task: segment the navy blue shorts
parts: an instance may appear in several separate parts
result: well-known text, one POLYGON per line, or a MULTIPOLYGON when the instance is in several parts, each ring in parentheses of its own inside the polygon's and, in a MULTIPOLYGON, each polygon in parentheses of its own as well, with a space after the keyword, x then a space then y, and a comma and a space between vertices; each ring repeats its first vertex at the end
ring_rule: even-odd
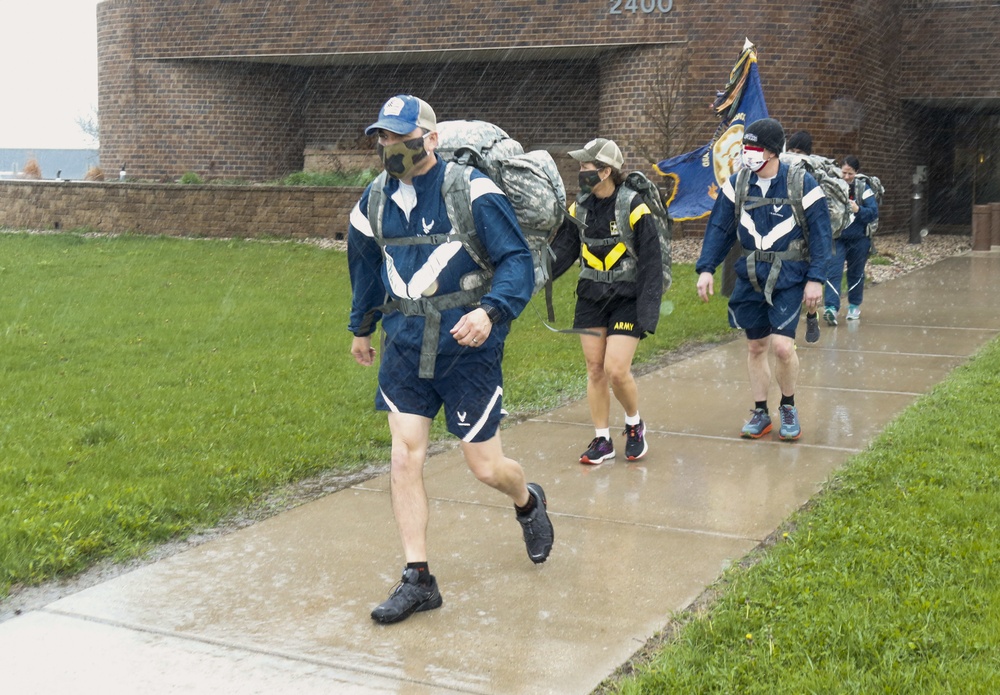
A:
POLYGON ((759 339, 775 334, 786 336, 794 339, 799 320, 804 291, 804 284, 784 289, 772 291, 772 305, 767 304, 762 292, 756 292, 748 281, 738 277, 734 289, 729 301, 729 323, 733 328, 744 330, 748 339, 753 340, 759 339))
POLYGON ((419 350, 397 349, 386 343, 379 370, 379 388, 375 398, 376 410, 413 414, 433 419, 440 409, 444 407, 448 431, 466 442, 480 442, 489 440, 496 434, 501 420, 506 414, 502 406, 503 385, 502 368, 503 345, 497 348, 468 348, 459 355, 437 355, 434 379, 419 379, 419 350))
POLYGON ((637 304, 635 298, 614 298, 609 300, 595 301, 577 297, 573 327, 576 329, 607 328, 607 335, 625 335, 642 339, 645 333, 638 328, 637 304))

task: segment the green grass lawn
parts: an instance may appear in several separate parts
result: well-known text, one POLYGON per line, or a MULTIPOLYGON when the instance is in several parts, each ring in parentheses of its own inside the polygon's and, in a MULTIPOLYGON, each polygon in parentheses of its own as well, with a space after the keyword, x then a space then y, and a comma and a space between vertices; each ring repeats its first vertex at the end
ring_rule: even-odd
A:
MULTIPOLYGON (((212 525, 253 505, 280 486, 322 471, 348 471, 387 461, 389 436, 384 414, 373 411, 377 370, 358 367, 349 354, 351 335, 346 329, 351 296, 345 254, 305 244, 136 237, 0 234, 0 334, 3 370, 0 397, 0 598, 16 583, 34 583, 81 570, 104 558, 133 558, 158 543, 212 525)), ((541 322, 545 302, 538 296, 514 325, 505 360, 505 406, 514 416, 540 412, 585 394, 585 373, 577 335, 551 333, 541 322)), ((684 343, 728 337, 724 300, 702 305, 695 295, 693 269, 679 266, 668 298, 675 306, 656 335, 642 343, 637 360, 647 362, 684 343)), ((556 283, 557 326, 571 325, 575 272, 556 283)), ((437 423, 433 435, 445 438, 444 425, 437 423)))
POLYGON ((816 499, 789 521, 774 546, 757 553, 758 563, 729 571, 714 588, 718 600, 695 613, 676 616, 684 625, 654 657, 641 663, 636 676, 608 684, 604 692, 641 693, 1000 693, 1000 341, 994 341, 890 425, 866 451, 852 458, 816 499))
MULTIPOLYGON (((388 459, 386 418, 372 409, 376 371, 354 365, 346 326, 350 292, 344 254, 304 244, 132 237, 2 234, 0 238, 0 331, 3 371, 0 412, 0 597, 15 583, 33 583, 78 571, 103 558, 133 558, 158 543, 207 527, 254 505, 280 486, 322 471, 350 471, 388 459)), ((635 676, 606 684, 606 689, 628 693, 987 693, 1000 691, 1000 436, 1000 342, 994 342, 890 425, 868 450, 852 458, 815 500, 786 524, 775 545, 756 553, 756 562, 728 571, 714 588, 716 599, 698 612, 676 616, 683 626, 655 657, 642 661, 635 676)), ((505 360, 505 403, 514 416, 544 411, 585 394, 585 376, 576 335, 555 335, 541 323, 544 303, 538 297, 514 325, 505 360)), ((674 305, 657 335, 641 343, 637 360, 648 363, 682 344, 727 339, 724 297, 705 305, 696 300, 692 267, 679 265, 667 300, 674 305)), ((573 273, 556 284, 557 326, 572 322, 573 273)))

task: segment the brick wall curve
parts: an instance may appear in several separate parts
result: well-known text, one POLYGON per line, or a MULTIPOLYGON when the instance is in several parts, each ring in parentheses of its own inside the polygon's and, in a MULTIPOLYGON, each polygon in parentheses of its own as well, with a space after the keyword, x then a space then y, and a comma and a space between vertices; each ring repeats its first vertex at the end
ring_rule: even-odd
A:
MULTIPOLYGON (((636 165, 685 151, 709 138, 717 123, 708 108, 747 36, 758 45, 762 79, 770 111, 790 129, 811 130, 817 151, 835 157, 856 153, 867 170, 881 175, 889 192, 882 216, 901 222, 907 213, 910 175, 921 154, 911 134, 920 124, 903 99, 997 98, 1000 76, 983 63, 1000 30, 1000 10, 993 0, 840 0, 779 3, 669 2, 670 12, 628 12, 628 3, 615 0, 512 0, 488 3, 454 0, 386 5, 359 1, 331 3, 260 0, 106 0, 97 6, 102 160, 108 169, 127 161, 130 175, 165 180, 190 170, 209 176, 266 180, 302 168, 304 149, 326 144, 351 149, 366 146, 362 131, 384 99, 400 90, 418 93, 434 105, 441 118, 484 118, 498 123, 526 144, 564 150, 598 134, 616 138, 636 165), (685 85, 675 104, 681 123, 670 151, 655 153, 657 135, 647 114, 657 73, 683 70, 685 85)), ((655 7, 651 0, 636 0, 635 7, 655 7)))

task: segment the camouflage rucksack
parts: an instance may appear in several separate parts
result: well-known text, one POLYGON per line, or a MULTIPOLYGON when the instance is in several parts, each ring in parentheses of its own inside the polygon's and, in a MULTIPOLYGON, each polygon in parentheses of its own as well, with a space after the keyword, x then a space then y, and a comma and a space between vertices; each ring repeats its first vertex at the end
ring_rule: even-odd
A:
POLYGON ((853 213, 850 203, 850 186, 843 180, 841 171, 833 160, 815 155, 804 155, 789 153, 783 153, 780 160, 792 166, 799 165, 809 172, 821 187, 825 195, 830 218, 832 235, 834 239, 839 238, 843 230, 849 225, 853 218, 853 213))
MULTIPOLYGON (((856 191, 860 188, 860 184, 862 184, 872 191, 875 197, 877 205, 881 208, 882 202, 884 195, 884 187, 878 177, 860 173, 855 176, 856 191)), ((878 229, 880 219, 876 218, 866 226, 866 235, 871 238, 878 229)), ((856 198, 860 199, 864 192, 860 194, 856 194, 856 198)))
MULTIPOLYGON (((500 128, 488 122, 456 120, 438 123, 438 152, 445 161, 474 167, 487 174, 506 195, 512 206, 532 253, 535 273, 534 293, 546 286, 547 294, 551 292, 551 264, 553 256, 550 244, 565 215, 566 195, 562 179, 555 161, 546 150, 538 150, 525 153, 520 143, 500 128)), ((468 177, 464 176, 464 185, 458 180, 450 180, 446 172, 444 190, 449 217, 455 229, 474 231, 470 202, 465 202, 468 198, 468 177)), ((493 276, 484 253, 470 252, 484 270, 484 281, 493 276)), ((548 304, 550 321, 554 319, 550 300, 548 304)))

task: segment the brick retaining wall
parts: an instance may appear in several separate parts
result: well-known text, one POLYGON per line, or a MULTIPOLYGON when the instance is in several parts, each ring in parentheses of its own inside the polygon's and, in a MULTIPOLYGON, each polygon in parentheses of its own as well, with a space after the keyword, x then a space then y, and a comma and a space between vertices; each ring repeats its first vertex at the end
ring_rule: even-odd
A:
POLYGON ((342 238, 346 235, 349 211, 364 189, 356 188, 153 184, 31 181, 0 181, 0 227, 17 229, 70 230, 83 228, 106 233, 137 233, 155 235, 222 237, 342 238))

